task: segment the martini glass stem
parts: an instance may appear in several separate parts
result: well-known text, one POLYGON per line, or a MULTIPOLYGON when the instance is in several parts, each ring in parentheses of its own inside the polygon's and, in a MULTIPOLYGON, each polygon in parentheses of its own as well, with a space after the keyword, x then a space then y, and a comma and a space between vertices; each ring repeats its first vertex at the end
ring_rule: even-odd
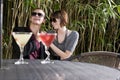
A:
POLYGON ((28 62, 25 62, 23 56, 24 47, 22 46, 20 46, 20 57, 18 61, 14 63, 17 64, 28 64, 28 62))
POLYGON ((46 52, 47 56, 45 60, 48 61, 50 61, 50 54, 48 50, 44 51, 46 52))
POLYGON ((47 46, 45 46, 45 53, 47 54, 47 58, 46 56, 45 60, 41 61, 42 64, 51 63, 55 63, 51 61, 50 58, 50 52, 48 50, 47 46))
POLYGON ((20 46, 20 61, 24 61, 23 55, 24 47, 20 46))
POLYGON ((19 46, 20 48, 20 57, 18 61, 14 63, 17 64, 28 64, 28 62, 24 62, 23 54, 24 48, 23 46, 19 46))

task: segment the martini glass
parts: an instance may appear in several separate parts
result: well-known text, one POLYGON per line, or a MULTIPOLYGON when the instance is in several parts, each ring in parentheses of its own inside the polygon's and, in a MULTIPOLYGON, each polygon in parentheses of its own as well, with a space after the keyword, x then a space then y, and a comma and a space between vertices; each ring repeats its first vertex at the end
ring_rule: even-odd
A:
POLYGON ((20 56, 19 60, 14 63, 15 64, 28 64, 28 62, 25 62, 23 56, 24 46, 25 46, 32 35, 32 32, 12 32, 12 34, 14 38, 20 49, 20 56))
POLYGON ((47 55, 46 59, 40 62, 43 64, 50 63, 55 63, 51 61, 50 60, 50 54, 48 50, 48 49, 50 45, 54 40, 56 35, 56 33, 40 33, 38 34, 39 38, 39 41, 42 41, 43 45, 44 43, 45 48, 45 52, 47 55))

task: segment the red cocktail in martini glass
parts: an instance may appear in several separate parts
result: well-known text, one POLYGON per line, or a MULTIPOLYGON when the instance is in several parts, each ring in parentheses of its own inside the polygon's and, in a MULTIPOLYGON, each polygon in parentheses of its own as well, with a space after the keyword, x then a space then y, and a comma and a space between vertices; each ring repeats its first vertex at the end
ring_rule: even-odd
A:
POLYGON ((40 33, 38 35, 39 37, 39 41, 43 41, 42 42, 45 46, 45 51, 47 55, 46 59, 40 62, 43 64, 50 63, 54 63, 50 61, 50 54, 48 50, 48 48, 53 41, 54 41, 56 34, 57 33, 40 33))

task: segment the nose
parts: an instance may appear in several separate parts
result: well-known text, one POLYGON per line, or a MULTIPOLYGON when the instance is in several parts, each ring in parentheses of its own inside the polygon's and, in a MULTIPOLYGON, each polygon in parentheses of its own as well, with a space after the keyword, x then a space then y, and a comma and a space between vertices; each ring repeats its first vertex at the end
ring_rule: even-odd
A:
POLYGON ((39 16, 37 13, 36 16, 39 16))

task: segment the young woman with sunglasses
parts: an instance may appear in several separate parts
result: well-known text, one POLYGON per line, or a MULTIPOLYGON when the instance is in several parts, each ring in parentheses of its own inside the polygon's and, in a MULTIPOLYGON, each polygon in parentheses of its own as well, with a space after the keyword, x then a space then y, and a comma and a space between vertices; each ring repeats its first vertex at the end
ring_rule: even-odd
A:
MULTIPOLYGON (((28 27, 24 27, 20 28, 20 27, 14 29, 14 31, 31 31, 33 34, 29 41, 26 45, 24 49, 24 53, 22 54, 24 54, 24 58, 27 59, 44 59, 46 56, 44 51, 45 51, 43 44, 40 42, 38 42, 37 38, 37 34, 40 30, 42 23, 44 23, 45 17, 45 12, 39 8, 37 8, 33 10, 29 19, 29 26, 28 27)), ((15 48, 16 48, 16 46, 12 46, 14 47, 13 50, 14 48, 15 50, 13 51, 13 53, 14 53, 12 57, 15 58, 19 58, 19 54, 18 56, 16 52, 20 52, 19 51, 14 51, 16 50, 19 50, 20 49, 16 49, 15 48)))
POLYGON ((75 49, 78 42, 79 36, 78 32, 76 31, 71 30, 67 29, 66 25, 68 24, 68 14, 63 10, 59 10, 61 11, 57 11, 53 13, 52 14, 50 18, 50 21, 52 26, 57 33, 56 39, 54 41, 50 46, 49 52, 50 50, 51 54, 51 58, 54 59, 61 60, 69 58, 73 53, 75 49))

